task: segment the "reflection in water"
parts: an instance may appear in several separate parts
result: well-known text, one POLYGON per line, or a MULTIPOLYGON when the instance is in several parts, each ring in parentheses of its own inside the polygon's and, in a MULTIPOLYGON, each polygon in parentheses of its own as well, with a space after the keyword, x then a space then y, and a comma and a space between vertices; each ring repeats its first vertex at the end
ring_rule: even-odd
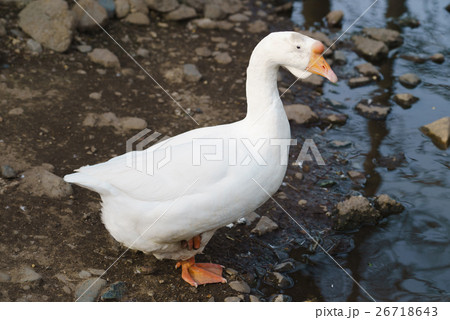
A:
POLYGON ((330 1, 328 0, 316 1, 318 0, 303 0, 303 7, 302 12, 304 19, 304 25, 307 29, 312 26, 316 23, 321 21, 328 13, 330 10, 330 1))

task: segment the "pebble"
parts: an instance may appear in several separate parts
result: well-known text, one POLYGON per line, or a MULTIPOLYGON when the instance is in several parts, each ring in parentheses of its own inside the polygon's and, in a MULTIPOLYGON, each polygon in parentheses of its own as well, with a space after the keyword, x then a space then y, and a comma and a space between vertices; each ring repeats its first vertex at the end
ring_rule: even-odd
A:
POLYGON ((28 39, 26 43, 27 43, 27 47, 29 48, 31 52, 36 53, 38 54, 42 52, 42 48, 41 44, 33 39, 28 39))
POLYGON ((92 51, 92 46, 88 45, 79 45, 76 47, 79 52, 83 53, 87 53, 92 51))
POLYGON ((93 99, 94 100, 100 100, 102 97, 102 92, 93 92, 89 94, 89 98, 93 99))
POLYGON ((91 278, 84 281, 76 288, 75 295, 75 299, 79 302, 94 302, 97 298, 102 289, 106 286, 107 283, 106 280, 97 278, 91 278))
POLYGON ((106 292, 101 295, 101 300, 104 301, 121 301, 123 298, 127 290, 125 282, 120 281, 114 283, 108 288, 106 292))
POLYGON ((233 60, 227 52, 223 52, 218 54, 214 57, 215 61, 220 64, 228 64, 233 60))
POLYGON ((282 294, 278 294, 276 295, 272 295, 269 299, 270 302, 288 302, 292 301, 292 298, 290 296, 282 294))
POLYGON ((445 117, 431 123, 421 127, 420 129, 425 135, 429 136, 438 147, 442 149, 447 149, 450 144, 450 117, 445 117))
POLYGON ((409 108, 413 104, 419 100, 420 99, 416 97, 409 93, 397 93, 393 98, 394 101, 398 104, 404 108, 409 108))
POLYGON ((314 112, 313 112, 309 106, 301 104, 294 104, 290 105, 284 106, 286 114, 289 120, 291 120, 298 124, 307 124, 315 122, 319 119, 318 115, 314 112))
POLYGON ((24 266, 18 270, 15 270, 11 272, 11 278, 12 282, 19 283, 23 283, 39 281, 42 279, 42 276, 38 273, 32 268, 28 266, 24 266))
POLYGON ((324 82, 324 78, 318 75, 314 74, 313 74, 308 77, 309 78, 302 79, 300 80, 302 84, 313 87, 322 87, 324 82))
POLYGON ((381 41, 375 40, 370 39, 362 36, 356 35, 351 38, 355 45, 355 51, 361 55, 365 58, 370 61, 377 61, 387 57, 389 51, 387 46, 381 41))
POLYGON ((79 278, 84 279, 90 278, 92 275, 89 271, 83 270, 79 272, 78 275, 79 278))
POLYGON ((146 5, 151 9, 159 12, 166 13, 175 10, 179 5, 178 1, 176 0, 145 0, 146 5))
POLYGON ((218 20, 222 19, 226 17, 226 13, 222 10, 218 4, 214 3, 205 3, 204 10, 204 16, 205 18, 209 18, 214 20, 218 20))
POLYGON ((308 201, 304 199, 300 199, 298 202, 298 205, 301 206, 305 206, 308 202, 308 201))
MULTIPOLYGON (((274 271, 281 272, 290 272, 294 270, 295 268, 295 266, 293 262, 291 261, 287 261, 278 264, 274 266, 274 271)), ((301 201, 300 199, 299 203, 301 201)), ((304 200, 302 201, 307 201, 305 200, 304 200)))
POLYGON ((105 25, 108 19, 108 15, 105 8, 100 5, 97 1, 91 0, 78 0, 78 5, 75 4, 72 9, 73 14, 75 18, 76 28, 83 31, 88 30, 94 30, 98 28, 97 23, 103 26, 105 25))
POLYGON ((148 58, 150 54, 150 51, 147 49, 143 48, 139 48, 136 52, 137 55, 144 58, 148 58))
POLYGON ((344 125, 346 122, 348 118, 349 117, 345 114, 342 114, 338 113, 336 114, 329 114, 324 117, 321 117, 321 120, 328 123, 340 125, 344 125))
POLYGON ((132 13, 136 12, 140 12, 146 15, 149 13, 149 10, 146 3, 145 4, 145 0, 129 0, 130 6, 130 12, 132 13))
POLYGON ((362 76, 364 77, 360 77, 354 78, 349 79, 348 84, 350 88, 354 88, 364 86, 372 82, 372 79, 368 77, 362 76))
POLYGON ((404 206, 390 197, 386 194, 383 194, 376 197, 374 203, 376 209, 384 216, 386 216, 390 214, 397 214, 403 212, 404 208, 404 206))
POLYGON ((440 64, 444 62, 445 60, 445 58, 443 54, 441 53, 437 53, 433 54, 430 58, 433 62, 440 64))
POLYGON ((130 5, 128 0, 115 0, 115 12, 118 19, 119 17, 119 19, 124 17, 127 16, 130 10, 130 5))
POLYGON ((320 187, 323 188, 329 188, 337 184, 336 183, 334 180, 321 180, 316 184, 320 187))
POLYGON ((11 281, 11 279, 10 275, 5 272, 1 271, 0 272, 0 283, 7 282, 11 281))
POLYGON ((339 230, 353 230, 359 227, 364 224, 375 224, 381 217, 380 213, 376 209, 372 207, 368 199, 364 197, 357 196, 353 196, 348 199, 344 201, 338 203, 336 207, 337 211, 334 222, 334 227, 339 230))
POLYGON ((147 122, 143 119, 142 119, 135 117, 124 117, 119 119, 120 121, 120 126, 124 131, 131 130, 142 130, 146 128, 147 126, 147 122))
POLYGON ((136 25, 141 25, 141 26, 150 24, 150 20, 148 16, 145 14, 141 12, 134 12, 129 14, 128 14, 125 19, 122 20, 125 21, 125 22, 136 25))
POLYGON ((248 32, 253 33, 259 33, 268 32, 268 27, 267 23, 261 20, 257 20, 248 24, 248 32))
POLYGON ((238 292, 245 293, 249 294, 251 290, 249 286, 246 282, 242 281, 233 281, 229 283, 230 287, 234 290, 238 292))
POLYGON ((403 42, 403 38, 399 32, 394 30, 382 28, 365 28, 364 27, 363 32, 364 33, 373 39, 380 41, 381 41, 386 44, 389 48, 392 48, 400 46, 403 42))
POLYGON ((281 289, 286 289, 292 287, 294 283, 292 279, 291 278, 286 276, 279 272, 272 272, 267 275, 265 279, 267 283, 275 287, 277 287, 281 289))
POLYGON ((260 299, 258 297, 253 295, 249 295, 249 301, 252 302, 260 302, 260 299))
POLYGON ((407 73, 402 75, 398 78, 400 83, 404 86, 408 88, 413 88, 420 84, 421 83, 421 79, 415 74, 411 73, 407 73))
POLYGON ((262 216, 257 224, 254 229, 251 230, 252 233, 256 233, 260 236, 273 231, 277 229, 278 225, 268 217, 266 216, 262 216))
POLYGON ((362 103, 358 103, 356 107, 355 106, 356 111, 365 117, 370 119, 377 120, 383 120, 387 117, 391 110, 391 108, 387 106, 386 107, 382 106, 366 105, 368 104, 362 103))
POLYGON ((241 298, 236 296, 231 296, 233 297, 226 297, 224 300, 224 302, 241 302, 241 298))
POLYGON ((381 75, 377 68, 372 64, 370 63, 364 63, 356 66, 355 67, 355 68, 357 71, 365 76, 370 77, 376 77, 377 79, 381 77, 381 75))
POLYGON ((249 213, 249 214, 245 216, 246 224, 247 225, 251 225, 255 220, 256 222, 256 219, 260 218, 260 215, 255 212, 253 212, 249 213))
POLYGON ((350 178, 351 179, 358 182, 365 183, 366 179, 364 173, 356 171, 350 170, 352 171, 348 171, 347 173, 350 178))
POLYGON ((16 177, 17 175, 17 174, 13 168, 12 168, 8 165, 2 165, 1 168, 1 173, 2 177, 8 179, 12 179, 16 177))
POLYGON ((139 274, 146 275, 154 274, 155 273, 157 269, 153 266, 139 266, 141 267, 136 267, 135 272, 135 274, 139 274))
POLYGON ((326 16, 326 21, 327 19, 328 26, 333 27, 340 25, 342 21, 344 14, 345 13, 341 10, 336 10, 329 12, 326 16))
POLYGON ((60 177, 50 172, 41 166, 42 167, 35 167, 28 170, 23 173, 23 178, 19 186, 19 190, 21 191, 37 197, 46 196, 50 198, 58 199, 65 198, 71 195, 73 192, 71 185, 67 183, 60 177))
POLYGON ((196 55, 204 57, 207 57, 211 56, 212 52, 206 47, 199 47, 195 49, 195 51, 196 55))
POLYGON ((185 64, 183 67, 184 78, 188 81, 191 82, 198 82, 202 77, 202 76, 198 69, 195 65, 191 64, 185 64))
POLYGON ((333 56, 334 54, 334 62, 339 65, 343 65, 347 63, 347 54, 343 51, 339 50, 335 50, 333 56))
MULTIPOLYGON (((102 276, 106 271, 107 270, 94 268, 89 268, 86 270, 92 274, 92 275, 97 276, 102 276)), ((98 208, 99 210, 99 207, 98 208)))
POLYGON ((295 176, 296 179, 301 180, 303 179, 303 174, 300 172, 296 172, 294 176, 295 176))
POLYGON ((170 20, 174 20, 176 21, 189 19, 193 18, 197 16, 197 14, 194 8, 181 4, 178 8, 173 11, 172 11, 165 16, 165 19, 170 20))
POLYGON ((119 60, 116 55, 107 49, 101 49, 97 48, 92 51, 93 52, 88 53, 88 56, 92 62, 97 63, 107 68, 120 68, 120 64, 119 60))
POLYGON ((23 108, 19 107, 11 109, 8 113, 10 115, 22 115, 24 112, 23 108))

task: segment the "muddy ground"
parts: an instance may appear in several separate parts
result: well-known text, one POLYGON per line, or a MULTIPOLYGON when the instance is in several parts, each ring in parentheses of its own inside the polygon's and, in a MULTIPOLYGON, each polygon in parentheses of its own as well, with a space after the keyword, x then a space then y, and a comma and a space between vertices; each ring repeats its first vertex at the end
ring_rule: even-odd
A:
MULTIPOLYGON (((88 113, 114 112, 118 117, 132 116, 146 120, 150 129, 171 136, 198 127, 190 118, 176 110, 177 106, 101 31, 89 33, 78 33, 69 50, 62 54, 45 49, 40 55, 32 55, 26 47, 24 38, 10 34, 0 38, 0 163, 11 166, 19 175, 13 179, 2 179, 0 198, 1 232, 0 249, 0 270, 10 274, 25 266, 30 267, 43 278, 30 283, 0 282, 0 301, 74 301, 76 288, 82 281, 79 272, 90 268, 106 270, 125 249, 112 239, 100 221, 99 195, 74 185, 72 196, 59 199, 33 196, 19 189, 22 171, 47 163, 54 165, 54 173, 61 177, 84 165, 98 163, 125 152, 125 141, 140 130, 121 132, 112 127, 83 127, 82 122, 88 113), (134 74, 128 75, 95 64, 75 48, 80 39, 94 47, 108 48, 118 56, 122 67, 134 69, 134 74), (102 91, 101 100, 89 99, 89 93, 102 91), (8 114, 12 108, 23 108, 22 115, 8 114)), ((136 58, 174 96, 184 95, 183 105, 190 108, 195 119, 203 126, 217 125, 242 119, 245 114, 245 71, 251 51, 263 35, 220 30, 188 30, 185 23, 169 22, 167 27, 158 26, 163 17, 153 13, 150 26, 136 27, 111 19, 106 29, 133 55, 141 46, 150 50, 149 58, 136 58), (161 74, 162 66, 181 65, 194 62, 203 76, 202 82, 167 83, 161 74), (224 37, 233 62, 221 67, 212 57, 204 58, 196 56, 194 48, 205 46, 213 50, 216 44, 212 37, 224 37), (152 30, 157 37, 149 36, 152 30)), ((227 280, 242 279, 252 287, 251 294, 266 301, 283 290, 268 284, 265 279, 275 264, 293 258, 301 265, 308 265, 308 257, 318 250, 299 227, 273 201, 269 201, 255 212, 266 215, 278 223, 279 229, 260 237, 250 232, 255 225, 237 225, 232 228, 224 227, 217 232, 198 261, 212 261, 236 270, 225 274, 227 280)), ((349 180, 339 178, 345 170, 347 159, 338 152, 331 150, 322 152, 328 166, 305 165, 302 172, 298 166, 290 165, 283 185, 274 198, 335 256, 347 252, 351 246, 351 239, 332 231, 331 220, 326 214, 356 186, 349 180), (319 187, 317 183, 325 179, 335 179, 339 185, 331 189, 319 187), (297 204, 300 199, 308 199, 308 205, 301 207, 297 204), (294 176, 299 171, 304 175, 302 181, 294 176)), ((174 269, 175 261, 159 261, 140 252, 129 251, 102 277, 110 284, 119 281, 124 282, 127 289, 123 301, 222 301, 227 297, 240 295, 227 284, 216 284, 192 288, 181 279, 179 270, 174 269), (136 273, 136 268, 153 267, 151 274, 136 273)), ((296 102, 306 103, 319 113, 325 106, 319 101, 320 91, 296 85, 283 98, 285 104, 296 102)), ((297 281, 289 290, 296 301, 323 300, 319 289, 305 277, 305 281, 297 281)), ((319 148, 325 148, 325 126, 305 127, 293 124, 297 137, 309 138, 314 136, 319 148)), ((17 25, 18 9, 11 5, 1 4, 0 16, 5 18, 7 30, 21 30, 17 25)), ((270 31, 293 29, 289 17, 270 13, 270 31)), ((295 79, 284 72, 281 86, 286 87, 295 79)), ((297 158, 299 146, 291 148, 292 159, 297 158)), ((240 296, 248 302, 249 294, 240 296)))

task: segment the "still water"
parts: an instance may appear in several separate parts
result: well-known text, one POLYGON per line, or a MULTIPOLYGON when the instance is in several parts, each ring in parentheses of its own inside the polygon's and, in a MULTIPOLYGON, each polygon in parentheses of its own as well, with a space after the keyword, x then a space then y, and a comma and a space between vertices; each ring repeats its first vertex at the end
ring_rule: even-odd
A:
MULTIPOLYGON (((417 129, 421 126, 450 115, 450 13, 445 10, 448 0, 379 0, 349 31, 344 37, 348 38, 366 27, 386 27, 401 31, 405 41, 401 47, 391 50, 388 58, 377 65, 383 76, 382 80, 365 87, 350 89, 344 79, 336 86, 325 84, 323 98, 342 102, 349 117, 347 124, 328 133, 333 139, 352 141, 353 145, 349 151, 353 168, 366 173, 368 179, 362 193, 367 196, 386 193, 403 203, 407 208, 402 214, 391 216, 378 226, 364 229, 355 236, 355 247, 349 254, 339 258, 340 262, 377 301, 450 301, 450 163, 449 150, 440 150, 417 129), (354 111, 354 106, 362 99, 371 98, 393 107, 386 121, 376 121, 363 118, 354 111), (447 60, 442 64, 436 64, 430 61, 420 64, 399 58, 402 54, 428 56, 438 52, 443 53, 447 60), (407 162, 393 170, 378 166, 376 160, 384 156, 404 154, 407 162), (409 93, 421 99, 409 109, 403 109, 392 101, 394 93, 409 93), (415 73, 422 79, 422 83, 414 89, 404 88, 397 80, 398 76, 410 72, 415 73), (398 18, 408 15, 421 21, 418 28, 400 27, 395 22, 398 18)), ((319 30, 325 27, 321 19, 331 10, 344 10, 343 28, 331 34, 331 39, 338 37, 374 0, 302 0, 294 3, 292 20, 299 25, 310 29, 319 30)), ((315 269, 313 277, 325 301, 370 301, 369 297, 326 257, 319 255, 315 258, 320 267, 315 269)), ((348 49, 342 49, 346 52, 348 61, 346 65, 333 67, 338 77, 346 79, 357 75, 353 67, 365 61, 348 49)), ((300 287, 302 279, 296 278, 300 287)), ((295 295, 292 289, 289 294, 295 295)))

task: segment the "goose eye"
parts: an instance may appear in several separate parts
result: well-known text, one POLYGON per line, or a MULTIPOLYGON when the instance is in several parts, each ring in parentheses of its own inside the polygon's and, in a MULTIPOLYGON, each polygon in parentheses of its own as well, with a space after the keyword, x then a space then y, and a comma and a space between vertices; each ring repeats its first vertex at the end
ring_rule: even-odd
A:
POLYGON ((295 48, 300 49, 301 47, 299 45, 295 48))

